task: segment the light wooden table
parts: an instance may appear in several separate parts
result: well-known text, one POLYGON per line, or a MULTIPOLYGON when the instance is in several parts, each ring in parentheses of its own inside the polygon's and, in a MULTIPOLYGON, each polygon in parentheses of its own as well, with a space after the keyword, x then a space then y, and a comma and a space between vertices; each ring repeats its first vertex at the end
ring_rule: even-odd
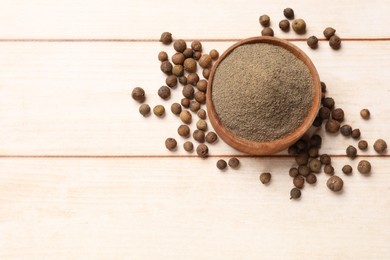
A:
MULTIPOLYGON (((0 259, 300 259, 390 259, 390 156, 377 156, 371 146, 375 139, 383 138, 390 142, 390 90, 390 0, 354 1, 227 1, 147 1, 135 0, 35 1, 2 0, 0 19, 0 259), (211 147, 211 158, 204 160, 188 155, 181 149, 173 154, 164 149, 164 139, 172 136, 183 142, 175 133, 179 120, 169 112, 163 120, 153 116, 143 119, 138 112, 138 105, 130 98, 131 88, 141 85, 147 92, 149 105, 161 103, 155 91, 165 82, 156 56, 161 49, 172 53, 171 47, 163 46, 157 41, 162 31, 171 31, 175 38, 202 39, 206 52, 214 48, 222 52, 237 40, 261 34, 257 18, 264 13, 270 14, 276 36, 289 39, 307 53, 316 65, 322 80, 328 84, 329 93, 346 112, 346 122, 361 129, 363 138, 370 142, 370 149, 354 161, 344 157, 344 150, 353 140, 324 133, 322 153, 331 153, 336 173, 342 175, 341 168, 346 162, 354 166, 353 176, 343 176, 345 186, 343 194, 334 194, 325 187, 326 176, 320 173, 316 186, 305 185, 301 201, 289 201, 289 192, 293 183, 287 172, 294 161, 284 153, 274 157, 251 157, 240 154, 221 141, 211 147), (276 27, 286 6, 294 7, 297 16, 307 20, 308 30, 306 37, 283 33, 276 27), (333 26, 344 40, 340 51, 332 51, 324 40, 317 51, 310 50, 302 39, 313 34, 320 36, 326 26, 333 26), (239 170, 218 171, 214 165, 219 158, 228 158, 239 154, 242 165, 239 170), (357 161, 368 156, 374 168, 370 177, 364 177, 356 171, 357 161), (264 186, 257 180, 261 171, 272 171, 272 185, 264 186), (373 116, 368 122, 359 117, 360 108, 370 108, 373 116)), ((175 91, 170 101, 180 99, 180 91, 175 91)), ((161 102, 167 107, 170 102, 161 102)))

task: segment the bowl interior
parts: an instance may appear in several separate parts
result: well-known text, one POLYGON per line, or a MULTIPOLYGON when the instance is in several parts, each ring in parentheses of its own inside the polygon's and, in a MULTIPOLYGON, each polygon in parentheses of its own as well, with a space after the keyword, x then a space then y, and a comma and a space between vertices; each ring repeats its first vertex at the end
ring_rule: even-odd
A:
POLYGON ((209 78, 206 98, 207 110, 210 121, 218 135, 228 144, 234 148, 242 152, 257 155, 267 155, 275 153, 287 148, 301 138, 311 126, 318 112, 320 106, 321 92, 320 80, 316 69, 313 63, 305 53, 297 47, 289 42, 275 37, 262 36, 260 37, 255 37, 242 40, 229 47, 221 56, 212 69, 209 78), (213 103, 212 90, 214 77, 219 65, 233 50, 239 46, 251 43, 265 43, 279 46, 291 52, 307 66, 311 75, 313 82, 313 98, 310 109, 307 116, 301 125, 293 132, 284 138, 269 142, 257 142, 245 139, 236 135, 230 130, 223 125, 217 114, 213 103))

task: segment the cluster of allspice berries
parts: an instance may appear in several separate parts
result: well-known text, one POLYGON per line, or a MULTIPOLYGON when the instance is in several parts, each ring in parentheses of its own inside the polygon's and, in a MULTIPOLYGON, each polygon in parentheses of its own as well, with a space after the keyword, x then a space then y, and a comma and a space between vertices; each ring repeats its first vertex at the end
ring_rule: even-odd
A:
MULTIPOLYGON (((332 165, 331 157, 327 154, 321 154, 320 151, 322 140, 321 136, 314 134, 311 136, 306 136, 298 141, 288 149, 288 153, 295 156, 296 166, 289 169, 289 174, 293 179, 294 188, 290 192, 291 199, 298 199, 301 195, 301 191, 306 183, 313 184, 317 181, 316 175, 323 170, 325 174, 330 176, 326 184, 329 189, 335 192, 341 191, 344 184, 342 178, 334 174, 337 172, 332 165)), ((321 106, 312 127, 319 128, 325 124, 325 129, 329 134, 336 135, 339 133, 347 138, 351 138, 358 143, 358 148, 363 151, 368 149, 368 141, 360 139, 361 135, 359 128, 353 128, 348 124, 344 124, 345 117, 344 112, 341 108, 337 108, 334 99, 330 97, 326 97, 326 84, 321 82, 322 97, 321 106)), ((362 174, 369 174, 371 171, 371 165, 369 161, 365 160, 360 160, 357 166, 357 170, 362 174)), ((386 142, 382 139, 378 139, 373 145, 375 151, 381 154, 385 152, 387 148, 386 142)), ((357 157, 358 151, 353 145, 349 145, 346 149, 346 156, 354 160, 357 157)), ((347 164, 342 167, 341 172, 347 175, 352 175, 353 169, 351 165, 347 164)), ((362 118, 368 120, 370 116, 369 109, 363 109, 359 112, 362 118)))
MULTIPOLYGON (((291 22, 291 26, 294 32, 300 35, 304 35, 306 32, 306 28, 307 28, 305 20, 300 18, 295 18, 295 14, 293 8, 286 8, 282 11, 285 18, 286 19, 282 19, 279 23, 279 28, 284 32, 290 32, 290 20, 291 22)), ((332 49, 336 50, 340 49, 341 45, 341 39, 335 34, 336 30, 331 27, 327 27, 323 32, 325 38, 329 41, 329 45, 332 49)), ((274 32, 271 26, 271 21, 270 16, 265 14, 260 16, 259 21, 263 28, 261 32, 261 36, 274 36, 274 32)), ((318 47, 318 39, 315 35, 311 35, 313 36, 308 37, 306 41, 310 48, 315 49, 318 47)))
MULTIPOLYGON (((191 153, 195 150, 198 156, 202 158, 208 157, 209 153, 209 145, 216 143, 218 139, 217 134, 208 127, 206 110, 203 108, 206 102, 206 97, 208 81, 213 63, 219 58, 219 54, 217 50, 213 49, 208 53, 204 53, 201 41, 194 40, 188 47, 186 40, 180 39, 174 40, 170 32, 163 32, 160 38, 161 43, 167 45, 173 44, 174 53, 170 58, 167 52, 163 51, 159 52, 158 59, 161 62, 160 69, 166 76, 165 81, 165 85, 161 86, 157 91, 158 96, 165 101, 169 100, 171 96, 171 91, 180 90, 182 94, 182 99, 171 103, 170 107, 170 111, 180 119, 181 123, 177 129, 177 134, 184 140, 182 146, 186 152, 191 153), (196 120, 195 129, 191 130, 191 123, 196 120), (190 140, 191 137, 198 144, 196 145, 190 140), (201 77, 198 73, 199 69, 202 70, 201 77)), ((142 103, 139 108, 139 112, 145 117, 151 113, 151 109, 149 105, 145 103, 145 91, 139 87, 135 87, 132 92, 133 99, 142 103)), ((225 160, 219 160, 216 166, 223 171, 228 165, 232 168, 238 168, 240 161, 236 158, 231 158, 227 164, 225 160)), ((168 150, 173 151, 178 150, 178 143, 175 138, 170 137, 165 140, 165 145, 168 150)), ((153 113, 158 117, 163 117, 166 112, 164 105, 159 104, 153 107, 153 113)))

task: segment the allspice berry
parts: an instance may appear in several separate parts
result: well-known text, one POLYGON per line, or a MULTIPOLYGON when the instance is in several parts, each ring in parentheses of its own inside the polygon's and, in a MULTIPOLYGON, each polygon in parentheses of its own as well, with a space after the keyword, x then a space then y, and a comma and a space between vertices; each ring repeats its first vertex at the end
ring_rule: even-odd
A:
POLYGON ((283 12, 283 13, 286 18, 292 20, 290 19, 294 19, 294 12, 292 8, 285 8, 283 12))
POLYGON ((292 188, 290 192, 290 199, 299 199, 301 196, 301 191, 297 188, 292 188))
MULTIPOLYGON (((174 66, 173 66, 172 70, 172 74, 177 77, 182 77, 184 74, 184 67, 181 65, 176 65, 174 66)), ((179 78, 179 81, 181 84, 180 80, 179 78)))
POLYGON ((320 156, 320 160, 322 164, 327 165, 331 164, 331 157, 327 154, 323 154, 320 156))
POLYGON ((194 100, 190 102, 190 106, 189 107, 192 112, 197 112, 200 108, 201 107, 200 103, 194 100))
POLYGON ((325 127, 326 131, 330 133, 337 133, 339 131, 340 127, 340 123, 337 121, 333 119, 331 119, 326 122, 325 127))
POLYGON ((386 151, 387 147, 387 143, 382 139, 379 139, 375 141, 373 146, 375 151, 378 153, 384 153, 386 151))
POLYGON ((315 127, 321 127, 323 122, 323 118, 322 120, 321 118, 317 116, 314 121, 312 125, 315 127))
POLYGON ((192 142, 190 141, 186 141, 183 145, 184 150, 188 152, 192 152, 194 147, 192 142))
POLYGON ((324 106, 320 108, 318 115, 321 119, 325 120, 329 119, 331 113, 330 109, 324 106))
POLYGON ((358 164, 357 168, 359 172, 363 174, 367 174, 370 173, 371 169, 371 163, 366 160, 361 160, 358 164))
POLYGON ((159 52, 158 56, 158 60, 160 61, 164 61, 168 60, 168 54, 164 51, 160 51, 162 52, 159 52))
POLYGON ((329 44, 332 49, 336 50, 340 49, 341 45, 341 40, 337 35, 333 35, 329 40, 329 44))
POLYGON ((206 131, 208 127, 207 124, 208 123, 204 120, 201 119, 197 121, 196 125, 197 129, 204 131, 206 131))
POLYGON ((206 142, 211 144, 217 141, 218 137, 216 133, 211 131, 209 132, 208 132, 205 138, 206 142))
POLYGON ((169 75, 166 79, 166 85, 170 87, 171 88, 173 88, 177 86, 177 77, 174 75, 169 75))
POLYGON ((340 133, 344 136, 350 136, 352 132, 352 127, 349 125, 343 125, 340 129, 340 133))
POLYGON ((201 104, 204 104, 206 101, 206 96, 204 92, 198 91, 194 94, 194 96, 195 100, 201 104))
POLYGON ((367 109, 362 109, 360 112, 360 114, 362 118, 367 120, 368 119, 370 118, 370 111, 367 109))
POLYGON ((340 177, 336 176, 333 176, 329 178, 327 182, 327 187, 331 190, 335 192, 338 192, 342 190, 343 186, 343 181, 340 177))
POLYGON ((191 73, 196 72, 197 68, 197 64, 196 60, 195 60, 192 58, 187 58, 184 62, 184 67, 185 71, 188 71, 186 72, 191 73))
POLYGON ((197 147, 196 151, 199 156, 199 157, 204 158, 208 157, 208 149, 207 145, 203 144, 199 144, 197 147))
POLYGON ((351 133, 351 137, 354 139, 359 139, 361 135, 360 129, 353 129, 351 133))
POLYGON ((292 27, 294 31, 298 34, 304 34, 306 31, 306 24, 304 20, 302 19, 295 19, 292 23, 292 27))
POLYGON ((189 108, 191 100, 188 98, 182 98, 181 101, 181 105, 186 108, 189 108))
POLYGON ((272 28, 268 27, 266 27, 262 29, 261 34, 263 36, 274 36, 274 32, 272 28))
POLYGON ((299 176, 294 177, 293 182, 294 186, 299 189, 301 189, 305 186, 304 185, 305 180, 303 176, 297 175, 299 176))
POLYGON ((308 158, 309 158, 307 154, 308 153, 300 153, 296 156, 295 157, 295 161, 296 161, 298 165, 306 165, 308 162, 308 158))
POLYGON ((172 65, 168 60, 164 61, 163 61, 160 66, 161 71, 167 75, 171 75, 172 73, 173 66, 172 65))
POLYGON ((341 108, 337 108, 335 109, 331 112, 332 118, 333 119, 339 121, 337 122, 342 122, 344 119, 344 112, 341 108))
POLYGON ((177 143, 175 139, 173 138, 167 138, 165 142, 165 145, 167 149, 171 151, 175 149, 177 147, 177 143))
POLYGON ((195 60, 199 60, 201 58, 202 54, 200 51, 196 51, 193 53, 193 57, 195 60))
POLYGON ((318 157, 318 153, 319 151, 318 147, 313 146, 308 149, 308 154, 311 158, 315 158, 318 157))
POLYGON ((182 109, 181 105, 178 103, 173 103, 171 106, 171 112, 176 115, 179 115, 181 113, 182 109))
POLYGON ((206 92, 207 90, 207 86, 208 82, 206 80, 202 79, 201 81, 200 79, 196 85, 197 89, 202 92, 206 92))
POLYGON ((177 131, 180 136, 184 137, 188 137, 190 134, 190 128, 186 125, 180 125, 177 131))
POLYGON ((270 18, 269 16, 265 14, 266 15, 261 15, 259 18, 259 20, 260 24, 264 27, 268 27, 270 24, 270 18))
POLYGON ((207 112, 203 109, 199 109, 197 112, 197 116, 201 119, 205 120, 207 116, 206 113, 207 112))
POLYGON ((131 95, 133 99, 141 103, 144 102, 145 98, 145 91, 140 87, 135 87, 132 91, 131 95))
POLYGON ((268 184, 270 181, 272 176, 271 175, 269 172, 264 172, 266 173, 261 173, 260 178, 259 176, 260 181, 264 184, 268 184))
POLYGON ((320 148, 322 144, 322 140, 321 136, 320 136, 316 134, 314 135, 310 138, 310 141, 309 141, 312 146, 315 147, 320 148))
POLYGON ((325 174, 332 175, 334 174, 334 167, 329 164, 330 165, 325 165, 324 170, 325 174))
POLYGON ((294 167, 290 168, 289 173, 289 175, 290 177, 294 177, 298 176, 299 173, 297 168, 294 167))
POLYGON ((151 109, 149 105, 147 104, 141 104, 139 108, 139 111, 141 115, 145 117, 150 114, 151 109))
POLYGON ((335 33, 336 31, 335 29, 331 27, 327 27, 323 32, 323 33, 325 37, 325 38, 329 40, 335 33))
POLYGON ((209 54, 212 59, 213 60, 217 60, 219 57, 219 52, 217 50, 213 49, 209 52, 209 54))
POLYGON ((202 55, 198 62, 199 62, 199 65, 203 68, 208 68, 210 67, 212 63, 212 59, 210 55, 206 54, 202 55))
POLYGON ((196 40, 192 42, 191 45, 192 50, 196 52, 198 51, 198 52, 202 51, 202 45, 200 41, 196 40))
POLYGON ((306 177, 306 182, 310 184, 313 184, 317 182, 317 178, 316 175, 315 175, 311 173, 307 176, 306 177))
POLYGON ((368 146, 368 145, 367 141, 363 140, 360 140, 358 143, 358 147, 359 149, 365 151, 363 150, 367 150, 368 146))
POLYGON ((210 75, 211 71, 211 70, 206 68, 206 70, 205 68, 202 72, 203 77, 206 79, 208 79, 210 75))
POLYGON ((161 86, 158 91, 158 95, 163 99, 165 100, 169 98, 171 94, 170 88, 169 88, 166 86, 161 86))
POLYGON ((174 49, 178 52, 182 52, 180 53, 184 52, 184 51, 187 47, 186 42, 184 40, 180 39, 176 40, 175 40, 173 45, 174 49))
POLYGON ((193 136, 194 140, 195 140, 200 143, 204 143, 205 141, 205 132, 201 130, 198 129, 193 132, 193 136))
POLYGON ((182 95, 187 98, 189 99, 193 99, 194 95, 194 91, 195 92, 193 87, 189 85, 187 85, 183 87, 182 91, 182 95))
POLYGON ((289 31, 290 27, 290 22, 286 19, 284 19, 279 22, 279 27, 282 31, 287 32, 289 31))
POLYGON ((187 83, 191 85, 196 86, 199 80, 199 77, 197 73, 189 73, 187 77, 187 83))
POLYGON ((183 51, 183 55, 184 55, 186 59, 189 58, 193 58, 193 54, 194 54, 193 50, 191 48, 187 48, 183 51))
POLYGON ((163 32, 160 37, 160 42, 162 42, 164 44, 168 45, 172 43, 172 34, 168 32, 163 32))
POLYGON ((316 159, 312 159, 309 163, 309 167, 312 172, 319 173, 321 171, 321 167, 322 165, 320 160, 316 159))
POLYGON ((346 150, 346 152, 347 156, 353 159, 355 158, 357 154, 357 150, 354 146, 350 145, 349 145, 346 150))
POLYGON ((308 166, 304 165, 300 165, 298 168, 298 170, 299 174, 303 176, 307 176, 310 172, 310 168, 308 166))
POLYGON ((161 117, 165 114, 165 110, 164 106, 160 105, 156 105, 153 109, 153 112, 156 116, 161 117))
POLYGON ((353 168, 349 165, 344 165, 342 168, 342 172, 347 175, 348 175, 352 174, 353 168))
POLYGON ((216 165, 218 169, 223 170, 227 167, 227 164, 225 160, 221 159, 219 160, 218 160, 216 165))
POLYGON ((314 36, 310 36, 307 40, 307 43, 310 48, 315 49, 318 47, 318 39, 317 37, 313 35, 314 36))
POLYGON ((179 52, 177 53, 176 53, 171 57, 172 61, 172 63, 174 63, 176 65, 183 65, 185 58, 184 54, 179 52))
MULTIPOLYGON (((180 84, 184 85, 183 86, 187 85, 187 76, 186 78, 183 74, 183 76, 180 76, 179 79, 180 84)), ((183 69, 184 71, 184 66, 183 69)))
POLYGON ((335 103, 334 99, 330 97, 327 97, 323 99, 322 102, 323 106, 324 106, 330 109, 331 111, 334 107, 335 103))
POLYGON ((230 158, 228 162, 228 164, 230 167, 235 169, 238 168, 239 164, 240 164, 239 160, 235 157, 231 158, 230 158))
POLYGON ((326 92, 326 84, 324 82, 320 82, 321 86, 321 90, 322 92, 326 92))
POLYGON ((180 119, 181 119, 183 123, 188 124, 190 124, 192 121, 192 116, 190 112, 186 110, 183 110, 180 114, 180 119))

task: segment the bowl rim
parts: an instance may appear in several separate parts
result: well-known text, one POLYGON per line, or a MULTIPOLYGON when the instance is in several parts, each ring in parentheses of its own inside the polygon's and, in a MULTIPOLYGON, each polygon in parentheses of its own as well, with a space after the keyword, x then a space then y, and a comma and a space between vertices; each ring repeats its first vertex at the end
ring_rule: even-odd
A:
POLYGON ((209 119, 214 129, 224 142, 239 151, 250 154, 259 155, 269 155, 286 149, 298 140, 309 130, 317 115, 320 106, 321 98, 321 85, 318 73, 311 59, 299 48, 288 41, 276 37, 266 36, 258 36, 241 40, 229 47, 220 57, 211 69, 210 76, 209 75, 206 97, 206 106, 209 119), (289 51, 306 64, 309 70, 313 81, 313 99, 311 107, 307 116, 301 125, 293 132, 286 137, 269 142, 255 142, 238 136, 223 125, 218 116, 215 109, 212 98, 212 88, 214 77, 220 63, 236 48, 243 45, 254 43, 265 43, 275 45, 283 48, 289 51))

